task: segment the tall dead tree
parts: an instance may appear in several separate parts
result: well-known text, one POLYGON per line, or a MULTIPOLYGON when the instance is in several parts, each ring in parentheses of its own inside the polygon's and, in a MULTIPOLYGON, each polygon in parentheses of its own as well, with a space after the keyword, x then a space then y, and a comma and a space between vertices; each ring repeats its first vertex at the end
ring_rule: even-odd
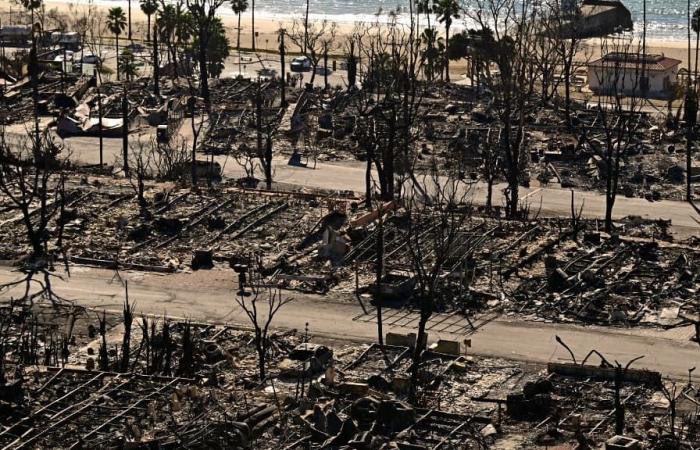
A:
MULTIPOLYGON (((63 228, 65 220, 62 216, 63 207, 66 200, 65 183, 68 164, 68 155, 59 143, 46 134, 42 134, 39 141, 35 143, 33 134, 10 142, 3 132, 0 136, 0 191, 11 209, 17 212, 29 247, 29 256, 23 261, 22 269, 27 276, 20 282, 26 282, 25 298, 31 298, 44 293, 52 300, 56 298, 51 289, 51 271, 56 254, 64 254, 63 228), (30 295, 31 282, 37 282, 41 286, 40 292, 30 295), (38 281, 33 277, 38 274, 43 274, 43 281, 38 281)), ((20 283, 15 281, 6 287, 20 283)))
POLYGON ((376 23, 368 26, 356 40, 359 53, 368 63, 367 70, 361 75, 362 88, 353 92, 353 100, 358 111, 355 130, 359 145, 366 151, 367 165, 366 179, 368 200, 371 196, 372 167, 376 172, 381 199, 387 201, 394 200, 397 179, 414 176, 409 169, 413 156, 415 143, 420 133, 424 85, 412 75, 419 72, 422 62, 418 55, 418 48, 412 41, 411 32, 402 25, 393 21, 387 24, 376 23))
POLYGON ((584 45, 585 42, 581 34, 583 21, 579 1, 574 1, 563 3, 551 0, 540 10, 544 11, 540 15, 541 19, 539 23, 545 38, 551 41, 554 54, 552 59, 560 65, 562 70, 561 77, 555 78, 554 87, 563 84, 564 92, 564 106, 565 118, 568 126, 572 126, 571 116, 572 112, 572 99, 571 94, 574 75, 578 69, 587 65, 591 55, 590 48, 584 45))
POLYGON ((128 90, 129 82, 124 82, 121 102, 122 122, 122 161, 124 176, 130 177, 129 164, 129 111, 128 90))
MULTIPOLYGON (((31 47, 29 57, 29 63, 28 67, 32 92, 34 136, 33 142, 37 152, 41 141, 41 136, 39 120, 39 91, 38 84, 39 70, 40 70, 38 62, 38 36, 41 32, 40 27, 36 24, 32 23, 31 40, 31 47)), ((33 16, 33 8, 32 10, 32 18, 33 16)))
POLYGON ((253 95, 251 100, 254 108, 254 116, 256 135, 256 151, 259 163, 264 175, 266 186, 268 190, 272 190, 273 174, 273 140, 277 126, 277 113, 270 113, 268 105, 274 101, 273 95, 265 87, 261 81, 255 83, 253 95))
POLYGON ((153 62, 152 60, 153 70, 153 78, 154 88, 153 93, 157 98, 160 94, 160 90, 159 86, 160 80, 160 62, 159 58, 160 48, 158 42, 158 18, 154 19, 153 27, 152 54, 153 62))
POLYGON ((559 36, 559 28, 550 29, 554 27, 551 23, 556 17, 554 8, 541 8, 536 14, 537 24, 533 27, 531 39, 533 39, 533 50, 531 56, 531 61, 534 68, 535 74, 530 81, 533 92, 536 84, 539 84, 540 103, 547 104, 556 98, 561 82, 559 71, 563 61, 560 54, 559 49, 560 41, 564 40, 559 36))
POLYGON ((286 31, 283 27, 278 30, 279 51, 280 57, 280 84, 281 106, 283 108, 287 107, 286 92, 286 85, 287 81, 286 72, 286 64, 285 60, 286 54, 286 50, 285 39, 286 31))
POLYGON ((467 14, 478 26, 477 33, 480 37, 474 44, 484 73, 480 73, 479 77, 490 90, 493 96, 492 106, 502 126, 503 173, 507 183, 505 194, 507 216, 514 218, 518 217, 520 205, 519 188, 524 176, 524 166, 527 158, 525 134, 525 120, 529 107, 530 69, 531 65, 530 56, 533 44, 531 39, 532 25, 528 19, 532 6, 528 1, 518 2, 511 0, 473 0, 467 9, 467 14), (491 69, 492 65, 499 69, 495 74, 491 69))
POLYGON ((241 289, 236 298, 237 303, 246 315, 254 329, 254 337, 253 341, 258 357, 258 374, 261 381, 266 378, 266 364, 270 344, 269 337, 270 327, 276 315, 282 307, 289 303, 293 299, 284 297, 280 289, 264 286, 260 275, 251 271, 249 275, 249 282, 247 283, 249 294, 241 289))
POLYGON ((208 69, 208 55, 209 39, 212 33, 217 11, 225 2, 225 0, 186 0, 187 9, 191 15, 194 28, 194 32, 197 36, 198 50, 197 54, 199 69, 200 94, 203 99, 207 111, 210 111, 210 96, 208 80, 209 76, 208 69))
POLYGON ((409 250, 412 272, 416 282, 414 297, 419 313, 416 345, 412 357, 411 372, 411 389, 414 394, 418 386, 420 365, 427 336, 426 331, 427 324, 445 295, 449 281, 446 272, 450 270, 449 263, 462 228, 470 217, 469 190, 464 182, 455 177, 447 177, 441 176, 437 161, 432 161, 429 171, 419 177, 421 185, 420 192, 428 192, 429 199, 425 199, 422 195, 416 195, 417 190, 406 190, 403 200, 408 226, 406 242, 409 250))
POLYGON ((130 170, 127 178, 136 196, 139 207, 144 208, 148 203, 145 198, 146 180, 153 177, 152 168, 153 161, 156 152, 155 148, 157 144, 154 140, 145 140, 143 135, 130 142, 129 163, 130 170))
POLYGON ((337 28, 337 23, 326 20, 310 22, 306 27, 302 21, 296 19, 286 37, 295 45, 304 56, 308 57, 311 63, 311 77, 308 84, 313 85, 317 73, 317 69, 324 55, 324 50, 330 49, 336 40, 337 28))
POLYGON ((593 63, 596 82, 599 87, 596 96, 597 103, 596 108, 599 139, 594 139, 590 131, 583 136, 598 157, 598 174, 605 184, 605 231, 609 233, 613 231, 613 211, 618 194, 620 177, 626 157, 638 142, 637 132, 642 125, 641 109, 643 102, 641 95, 644 79, 641 75, 642 63, 647 56, 640 53, 640 47, 630 40, 616 39, 601 39, 601 55, 606 55, 593 63))

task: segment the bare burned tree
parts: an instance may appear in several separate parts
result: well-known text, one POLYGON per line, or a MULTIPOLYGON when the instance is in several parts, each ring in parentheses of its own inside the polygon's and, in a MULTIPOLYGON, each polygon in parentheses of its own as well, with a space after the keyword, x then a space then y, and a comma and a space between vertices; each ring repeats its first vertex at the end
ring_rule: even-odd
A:
POLYGON ((562 2, 549 1, 544 9, 541 22, 545 38, 552 43, 554 54, 550 56, 556 63, 561 65, 562 71, 561 77, 554 78, 554 90, 563 82, 564 94, 565 118, 568 126, 572 126, 571 117, 571 108, 572 104, 571 93, 574 75, 579 68, 585 67, 590 58, 590 51, 581 35, 581 26, 582 20, 579 2, 569 2, 570 9, 564 8, 562 2))
POLYGON ((316 169, 319 156, 323 153, 324 147, 323 140, 319 136, 318 130, 311 131, 307 129, 303 134, 301 141, 303 142, 304 150, 304 154, 307 159, 307 163, 313 162, 313 169, 316 169))
POLYGON ((141 135, 130 142, 129 163, 130 170, 128 174, 128 180, 137 197, 139 207, 144 208, 148 203, 144 197, 146 180, 153 177, 153 172, 152 167, 154 156, 154 141, 145 141, 141 135))
POLYGON ((411 389, 414 394, 418 386, 420 365, 422 360, 423 346, 426 340, 426 326, 446 292, 448 279, 445 275, 450 269, 448 262, 458 239, 460 230, 470 216, 469 191, 467 184, 455 177, 444 177, 440 175, 437 161, 432 161, 429 172, 419 177, 422 184, 421 191, 429 193, 430 199, 429 204, 420 196, 414 195, 415 191, 407 191, 403 199, 408 224, 407 243, 410 254, 411 266, 416 283, 416 289, 414 296, 420 315, 418 323, 416 346, 413 353, 411 369, 411 389))
POLYGON ((466 13, 479 26, 476 31, 480 38, 475 44, 484 73, 478 75, 493 94, 492 105, 502 125, 502 135, 501 139, 504 161, 502 169, 508 185, 505 194, 507 215, 512 218, 519 217, 519 187, 523 179, 523 168, 527 154, 525 144, 525 118, 529 105, 529 83, 530 57, 533 45, 531 41, 532 24, 528 19, 532 7, 528 1, 518 2, 514 0, 473 0, 466 13), (492 65, 499 70, 495 73, 491 71, 492 65))
POLYGON ((23 228, 25 237, 29 245, 29 254, 22 264, 22 270, 26 276, 21 280, 2 286, 6 288, 26 283, 24 298, 31 299, 44 295, 53 301, 57 299, 51 288, 51 270, 56 256, 64 253, 63 229, 64 223, 62 215, 64 205, 66 201, 65 182, 65 171, 69 163, 67 154, 60 145, 45 133, 40 136, 40 141, 35 143, 32 132, 26 137, 10 142, 3 132, 0 136, 0 191, 17 213, 23 228), (38 283, 41 288, 38 292, 30 294, 32 282, 38 283), (43 275, 43 280, 36 280, 35 275, 43 275))
MULTIPOLYGON (((187 104, 188 112, 191 117, 191 124, 192 140, 190 164, 190 172, 192 185, 195 190, 197 187, 198 172, 196 155, 199 137, 203 129, 206 115, 200 111, 199 121, 197 121, 197 97, 194 96, 194 85, 192 80, 193 76, 187 78, 192 95, 187 100, 187 104)), ((211 176, 209 176, 207 181, 211 182, 211 176)), ((208 109, 208 105, 204 106, 208 109)))
POLYGON ((672 438, 676 439, 676 427, 677 411, 678 389, 676 382, 671 380, 667 380, 667 383, 662 384, 661 391, 664 396, 669 403, 668 428, 669 433, 672 438))
POLYGON ((619 188, 619 180, 623 163, 633 147, 638 143, 636 135, 642 124, 640 111, 642 104, 641 93, 643 89, 640 84, 644 82, 641 73, 643 61, 647 56, 640 53, 640 47, 629 40, 617 39, 602 39, 601 44, 601 55, 606 55, 594 63, 596 80, 598 87, 596 112, 597 116, 596 122, 602 134, 601 139, 593 139, 588 133, 584 137, 599 158, 598 172, 605 182, 605 231, 609 233, 613 231, 613 211, 619 188))
POLYGON ((365 150, 367 163, 366 186, 369 206, 372 188, 371 179, 372 165, 376 171, 381 200, 392 201, 396 195, 395 189, 397 177, 413 177, 413 172, 409 170, 413 159, 414 145, 420 133, 421 106, 424 94, 424 85, 413 76, 420 71, 423 61, 419 56, 419 49, 412 40, 414 35, 403 25, 391 21, 387 24, 376 23, 368 26, 356 41, 360 57, 368 62, 366 71, 361 75, 362 89, 354 91, 353 100, 359 112, 355 129, 356 137, 361 148, 365 150))
POLYGON ((268 352, 270 347, 269 334, 270 328, 275 316, 283 306, 289 303, 293 299, 283 297, 280 290, 263 284, 262 277, 256 272, 250 271, 247 285, 250 289, 245 293, 242 288, 235 299, 237 303, 245 313, 254 329, 254 337, 253 341, 258 357, 258 374, 261 381, 266 378, 266 364, 268 352))
POLYGON ((291 30, 286 34, 290 41, 297 47, 303 55, 308 57, 311 62, 311 76, 309 84, 313 85, 319 64, 327 52, 332 49, 332 46, 336 39, 337 27, 337 23, 326 20, 310 22, 307 27, 304 21, 294 19, 291 30))
POLYGON ((502 156, 501 136, 497 129, 489 129, 486 135, 480 142, 479 148, 481 157, 481 175, 487 186, 486 211, 490 214, 493 208, 493 187, 501 172, 502 156))
POLYGON ((537 75, 530 79, 532 89, 535 83, 539 82, 540 100, 542 104, 548 104, 556 95, 561 81, 557 71, 562 64, 562 60, 558 51, 560 37, 557 32, 550 30, 550 15, 553 15, 552 10, 544 8, 538 12, 537 17, 539 20, 532 30, 533 51, 531 56, 531 60, 537 75))
POLYGON ((257 157, 258 157, 256 149, 247 145, 244 141, 236 147, 232 149, 231 154, 235 161, 244 171, 245 175, 245 179, 243 180, 246 184, 251 182, 255 179, 256 165, 257 157))
POLYGON ((208 112, 210 109, 210 96, 208 80, 209 76, 208 59, 208 51, 209 41, 216 19, 216 12, 227 0, 186 0, 187 8, 191 16, 194 27, 194 34, 197 34, 198 54, 200 93, 208 112))
POLYGON ((266 89, 267 85, 259 81, 254 84, 251 101, 254 111, 254 127, 256 131, 256 154, 265 179, 267 189, 272 190, 273 174, 273 142, 279 121, 279 115, 278 110, 274 109, 275 90, 266 89))
POLYGON ((170 138, 166 143, 159 143, 152 140, 150 145, 153 149, 152 158, 152 166, 155 172, 155 176, 158 180, 171 181, 177 180, 184 177, 183 168, 190 167, 191 163, 191 152, 185 139, 180 136, 169 134, 170 138))

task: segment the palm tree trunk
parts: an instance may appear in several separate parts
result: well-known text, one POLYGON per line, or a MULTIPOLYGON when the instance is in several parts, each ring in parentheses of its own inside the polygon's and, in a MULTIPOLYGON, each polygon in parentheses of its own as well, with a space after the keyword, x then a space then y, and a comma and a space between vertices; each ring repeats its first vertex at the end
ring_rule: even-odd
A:
POLYGON ((305 13, 304 30, 304 37, 303 52, 305 55, 307 51, 308 35, 308 26, 309 12, 309 8, 310 0, 306 0, 306 9, 305 13))
POLYGON ((206 31, 202 28, 199 38, 199 58, 200 80, 200 86, 201 94, 208 113, 210 109, 210 96, 208 82, 207 52, 208 39, 205 35, 206 31))
POLYGON ((240 50, 240 45, 241 25, 241 12, 239 12, 238 15, 238 19, 237 38, 237 44, 236 49, 239 50, 240 50))
POLYGON ((696 34, 695 59, 694 71, 695 83, 695 89, 697 92, 698 80, 698 46, 700 43, 700 28, 696 34))
POLYGON ((128 0, 128 39, 131 40, 132 40, 132 36, 131 17, 131 0, 128 0))
POLYGON ((151 21, 151 16, 149 13, 147 16, 147 42, 150 42, 151 38, 150 39, 151 21))
POLYGON ((153 66, 154 88, 154 95, 159 96, 159 60, 159 54, 158 35, 157 31, 154 25, 153 36, 153 66))
POLYGON ((445 81, 449 83, 450 82, 449 65, 449 31, 450 27, 449 20, 450 19, 446 20, 446 25, 445 48, 445 81))
POLYGON ((256 44, 255 31, 255 0, 252 0, 251 5, 251 18, 252 40, 252 45, 251 47, 254 52, 256 48, 255 42, 256 44))
POLYGON ((116 63, 116 77, 117 81, 120 81, 119 52, 119 39, 118 34, 115 34, 115 43, 116 63))

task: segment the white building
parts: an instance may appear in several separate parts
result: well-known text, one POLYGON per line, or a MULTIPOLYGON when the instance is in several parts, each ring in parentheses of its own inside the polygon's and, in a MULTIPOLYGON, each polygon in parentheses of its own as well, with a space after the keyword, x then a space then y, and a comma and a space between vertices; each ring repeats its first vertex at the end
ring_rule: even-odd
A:
POLYGON ((680 60, 666 57, 662 54, 644 54, 615 52, 606 55, 588 64, 588 81, 590 89, 597 94, 606 94, 614 92, 630 96, 632 95, 651 98, 667 98, 674 95, 680 60))

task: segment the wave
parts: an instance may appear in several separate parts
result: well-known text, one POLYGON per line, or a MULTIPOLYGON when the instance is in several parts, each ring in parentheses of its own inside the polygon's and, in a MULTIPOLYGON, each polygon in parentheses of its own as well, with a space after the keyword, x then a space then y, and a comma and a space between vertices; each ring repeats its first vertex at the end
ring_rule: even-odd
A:
MULTIPOLYGON (((345 24, 380 21, 385 22, 390 21, 390 12, 396 12, 395 19, 401 23, 409 23, 407 3, 402 0, 310 0, 310 20, 327 20, 345 24)), ((686 3, 682 0, 649 0, 647 11, 647 34, 648 38, 672 41, 685 40, 687 33, 687 23, 685 15, 686 3)), ((286 21, 304 16, 306 3, 302 0, 257 0, 255 15, 257 19, 286 21)), ((642 0, 632 0, 624 3, 631 11, 638 33, 641 29, 642 0)), ((128 2, 124 0, 91 0, 94 5, 115 5, 126 6, 128 2)), ((469 27, 463 20, 456 19, 451 27, 456 31, 469 27)), ((218 11, 221 16, 234 16, 233 11, 225 5, 218 11)), ((79 0, 71 2, 78 5, 89 5, 88 0, 79 0)), ((132 8, 138 8, 137 0, 132 0, 132 8)), ((244 18, 250 17, 250 10, 243 14, 244 18)), ((58 0, 47 0, 47 2, 66 3, 58 0)))

